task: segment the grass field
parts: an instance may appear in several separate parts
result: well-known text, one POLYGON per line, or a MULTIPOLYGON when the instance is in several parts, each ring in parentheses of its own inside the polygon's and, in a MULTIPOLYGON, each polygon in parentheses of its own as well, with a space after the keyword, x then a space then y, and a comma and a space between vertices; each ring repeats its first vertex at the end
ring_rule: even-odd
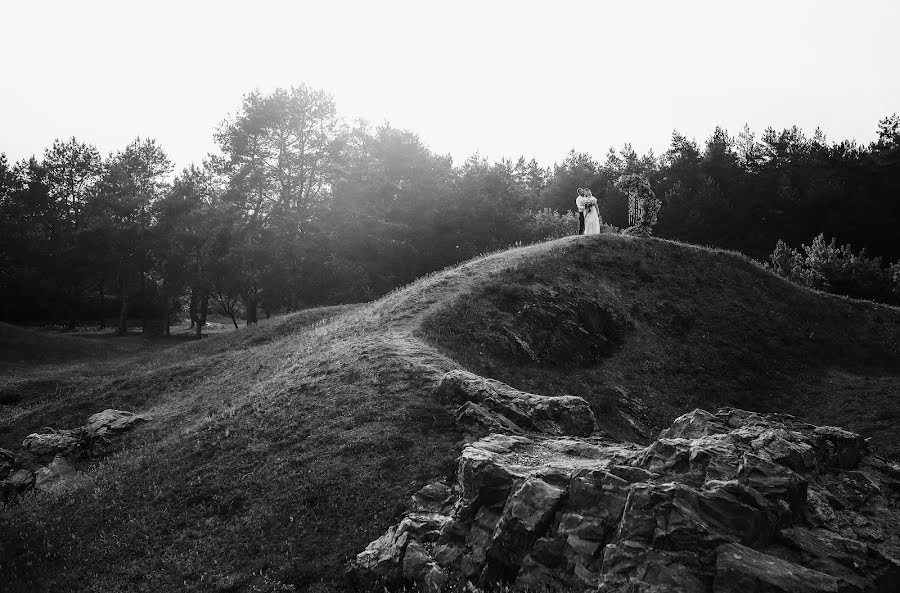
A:
MULTIPOLYGON (((646 404, 646 421, 655 428, 686 408, 726 404, 791 411, 804 418, 862 429, 884 452, 897 453, 900 317, 897 309, 818 294, 781 280, 737 255, 661 241, 604 235, 570 238, 489 255, 422 279, 371 304, 304 311, 195 342, 176 341, 130 344, 111 338, 82 338, 100 344, 94 351, 70 336, 28 334, 34 356, 5 353, 0 359, 0 388, 10 404, 0 406, 0 447, 16 447, 25 435, 47 425, 63 428, 80 425, 89 414, 110 407, 150 414, 154 419, 127 436, 117 451, 104 459, 79 463, 78 473, 49 492, 32 494, 0 513, 0 575, 6 591, 284 591, 345 591, 354 585, 345 575, 346 562, 400 516, 411 493, 435 478, 453 474, 461 442, 449 407, 431 397, 430 390, 442 373, 461 366, 540 393, 574 393, 591 401, 603 429, 613 435, 636 437, 616 413, 620 403, 607 388, 617 386, 646 404)), ((7 351, 19 343, 12 339, 1 342, 7 351)))

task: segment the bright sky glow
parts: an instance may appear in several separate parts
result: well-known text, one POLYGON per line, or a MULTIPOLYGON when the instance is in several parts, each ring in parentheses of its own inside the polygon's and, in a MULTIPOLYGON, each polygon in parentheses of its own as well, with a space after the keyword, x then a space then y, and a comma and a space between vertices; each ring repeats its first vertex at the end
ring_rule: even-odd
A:
POLYGON ((780 129, 797 123, 810 135, 818 125, 833 139, 874 140, 877 120, 900 109, 900 3, 895 0, 825 1, 653 1, 587 2, 413 1, 216 2, 40 1, 0 0, 0 148, 12 161, 41 153, 56 138, 73 136, 96 145, 104 153, 122 148, 137 135, 157 138, 179 169, 214 149, 212 134, 221 120, 238 108, 243 93, 305 82, 334 94, 341 115, 411 129, 436 153, 450 153, 456 162, 477 151, 491 159, 522 154, 546 165, 560 161, 570 148, 589 152, 601 161, 607 149, 630 141, 637 151, 665 151, 674 128, 702 142, 718 124, 737 134, 746 122, 758 135, 768 125, 780 129))

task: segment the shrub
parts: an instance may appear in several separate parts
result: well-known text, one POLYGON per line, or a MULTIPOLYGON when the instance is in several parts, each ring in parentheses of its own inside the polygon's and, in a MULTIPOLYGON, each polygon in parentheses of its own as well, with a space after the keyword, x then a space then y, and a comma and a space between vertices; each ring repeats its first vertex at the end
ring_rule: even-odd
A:
POLYGON ((518 214, 518 227, 522 236, 521 241, 525 243, 555 239, 571 235, 577 234, 578 226, 577 217, 570 211, 561 213, 549 208, 536 211, 527 211, 518 214))
POLYGON ((900 302, 900 262, 888 267, 883 267, 881 258, 868 258, 864 249, 855 255, 850 245, 838 245, 834 237, 829 244, 822 233, 813 240, 812 245, 801 245, 803 253, 791 248, 780 239, 770 257, 770 269, 782 276, 802 285, 836 294, 882 302, 900 302))

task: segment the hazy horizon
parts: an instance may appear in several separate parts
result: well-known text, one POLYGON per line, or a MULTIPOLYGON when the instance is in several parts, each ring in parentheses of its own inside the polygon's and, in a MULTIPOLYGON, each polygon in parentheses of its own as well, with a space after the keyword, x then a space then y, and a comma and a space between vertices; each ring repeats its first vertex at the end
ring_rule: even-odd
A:
POLYGON ((900 39, 892 29, 900 16, 900 4, 880 0, 852 6, 837 2, 763 2, 737 8, 713 2, 648 2, 623 6, 610 3, 567 2, 540 9, 520 3, 455 3, 444 8, 409 2, 369 4, 338 2, 327 6, 260 2, 249 12, 236 3, 156 3, 150 8, 107 2, 9 4, 0 31, 0 46, 10 73, 0 81, 0 150, 12 161, 40 154, 56 139, 73 136, 97 146, 104 154, 121 149, 137 136, 157 138, 179 170, 215 149, 212 134, 223 118, 237 110, 244 93, 305 83, 333 94, 340 115, 412 130, 437 154, 451 154, 457 163, 477 152, 491 159, 534 157, 544 166, 560 161, 571 148, 602 158, 608 149, 630 142, 639 153, 665 151, 673 129, 702 142, 718 124, 736 135, 746 123, 759 135, 767 127, 799 126, 810 135, 820 126, 831 140, 873 141, 878 120, 899 110, 900 78, 894 74, 900 39))

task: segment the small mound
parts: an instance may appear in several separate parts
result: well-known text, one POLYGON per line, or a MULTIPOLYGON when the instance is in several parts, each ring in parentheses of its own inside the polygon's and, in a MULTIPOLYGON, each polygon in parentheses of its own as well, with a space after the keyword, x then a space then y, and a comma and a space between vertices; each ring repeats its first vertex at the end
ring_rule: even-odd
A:
POLYGON ((452 328, 452 336, 469 336, 474 339, 471 346, 497 359, 520 364, 533 363, 562 367, 595 363, 616 351, 633 325, 621 302, 606 287, 590 282, 590 276, 583 276, 571 285, 556 286, 527 273, 509 276, 504 283, 492 283, 481 286, 472 294, 462 296, 427 321, 426 329, 437 334, 441 328, 452 328))

